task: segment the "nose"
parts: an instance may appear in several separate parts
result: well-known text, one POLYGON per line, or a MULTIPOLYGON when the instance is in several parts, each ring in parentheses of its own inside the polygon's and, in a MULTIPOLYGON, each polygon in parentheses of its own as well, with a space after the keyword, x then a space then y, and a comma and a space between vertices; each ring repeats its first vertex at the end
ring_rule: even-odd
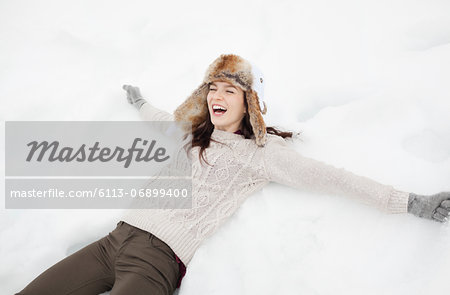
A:
POLYGON ((212 92, 211 101, 217 102, 218 101, 223 102, 224 100, 223 95, 218 91, 215 91, 213 94, 212 92))
POLYGON ((217 89, 212 93, 212 97, 215 98, 223 98, 223 95, 221 91, 219 90, 221 89, 217 89))

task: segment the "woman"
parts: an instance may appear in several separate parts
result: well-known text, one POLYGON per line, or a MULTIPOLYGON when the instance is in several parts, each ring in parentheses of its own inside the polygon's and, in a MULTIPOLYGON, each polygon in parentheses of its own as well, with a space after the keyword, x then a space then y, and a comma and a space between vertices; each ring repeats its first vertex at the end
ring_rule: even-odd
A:
POLYGON ((381 184, 370 179, 303 156, 288 146, 285 139, 293 136, 292 132, 283 132, 271 127, 266 127, 262 115, 267 111, 263 96, 264 77, 255 65, 237 55, 229 54, 220 56, 208 67, 203 82, 175 111, 173 116, 150 105, 141 95, 138 88, 125 85, 128 101, 137 107, 144 120, 162 120, 189 121, 192 125, 192 147, 189 151, 192 156, 192 209, 140 209, 128 210, 122 217, 115 230, 108 235, 73 254, 54 265, 29 284, 20 294, 98 294, 111 289, 111 295, 126 294, 171 294, 179 285, 186 269, 196 250, 206 238, 210 236, 231 216, 250 194, 272 181, 298 188, 317 192, 350 196, 389 213, 410 213, 417 216, 443 222, 447 220, 450 208, 450 191, 428 196, 423 196, 397 190, 391 186, 381 184))

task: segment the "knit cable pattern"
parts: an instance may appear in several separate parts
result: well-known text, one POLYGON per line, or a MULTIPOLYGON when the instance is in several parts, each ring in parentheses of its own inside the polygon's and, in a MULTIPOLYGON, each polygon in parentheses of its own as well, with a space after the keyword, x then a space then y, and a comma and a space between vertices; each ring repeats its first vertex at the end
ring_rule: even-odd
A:
MULTIPOLYGON (((346 196, 389 213, 406 213, 409 193, 397 190, 389 185, 384 185, 364 176, 360 176, 340 168, 303 156, 295 150, 282 138, 275 135, 267 134, 267 144, 263 147, 257 146, 254 138, 246 140, 242 135, 215 129, 211 137, 221 143, 211 141, 210 145, 205 151, 205 158, 212 166, 207 165, 198 159, 199 147, 192 148, 190 152, 192 163, 192 209, 127 209, 120 220, 150 232, 168 244, 186 266, 190 262, 196 250, 204 240, 213 234, 239 207, 249 195, 262 188, 271 181, 312 192, 346 196)), ((143 120, 162 121, 173 121, 173 115, 145 103, 139 111, 143 120)), ((176 162, 170 169, 178 169, 176 162)))

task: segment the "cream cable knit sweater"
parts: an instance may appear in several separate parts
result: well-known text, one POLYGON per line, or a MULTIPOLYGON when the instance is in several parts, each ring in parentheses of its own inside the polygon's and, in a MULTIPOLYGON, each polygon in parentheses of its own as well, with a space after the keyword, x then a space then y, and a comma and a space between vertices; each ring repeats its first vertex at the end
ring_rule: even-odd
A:
MULTIPOLYGON (((387 213, 406 213, 409 193, 397 190, 389 185, 384 185, 365 177, 356 175, 344 169, 339 169, 319 161, 303 156, 289 146, 287 142, 279 136, 268 134, 268 141, 264 147, 258 147, 253 139, 246 139, 241 135, 215 129, 210 137, 229 145, 225 146, 212 141, 205 151, 206 158, 212 167, 199 162, 198 155, 199 147, 192 148, 192 209, 127 209, 120 219, 130 224, 150 232, 168 244, 187 267, 196 250, 205 239, 213 234, 238 208, 250 194, 260 189, 272 181, 303 190, 353 197, 364 203, 378 208, 387 213)), ((145 103, 139 110, 142 120, 161 121, 175 120, 172 115, 145 103)))

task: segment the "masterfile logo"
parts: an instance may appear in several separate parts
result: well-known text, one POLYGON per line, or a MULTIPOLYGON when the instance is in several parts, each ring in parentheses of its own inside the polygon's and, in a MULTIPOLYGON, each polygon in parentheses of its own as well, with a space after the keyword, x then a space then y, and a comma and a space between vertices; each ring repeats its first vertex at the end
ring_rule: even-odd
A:
POLYGON ((190 151, 191 143, 189 134, 180 122, 124 121, 7 121, 5 125, 5 160, 6 164, 5 195, 5 208, 181 208, 188 208, 190 205, 192 185, 190 151))
POLYGON ((141 138, 135 138, 130 148, 128 149, 116 146, 114 150, 107 147, 103 148, 98 147, 100 144, 97 140, 92 147, 86 147, 86 144, 82 144, 78 149, 71 147, 60 147, 60 144, 57 140, 50 143, 47 141, 39 142, 34 140, 26 145, 30 147, 30 151, 26 159, 29 163, 37 155, 35 160, 41 162, 46 155, 49 162, 59 161, 62 162, 70 162, 75 160, 79 162, 87 161, 90 162, 98 161, 105 162, 113 160, 120 162, 124 162, 124 167, 128 168, 133 158, 133 154, 136 154, 135 161, 139 162, 143 161, 148 162, 153 160, 157 162, 161 162, 166 160, 170 157, 166 155, 166 149, 163 147, 158 147, 154 153, 152 153, 157 140, 152 140, 150 144, 147 147, 148 141, 141 138), (139 143, 140 141, 145 148, 138 148, 139 143))

